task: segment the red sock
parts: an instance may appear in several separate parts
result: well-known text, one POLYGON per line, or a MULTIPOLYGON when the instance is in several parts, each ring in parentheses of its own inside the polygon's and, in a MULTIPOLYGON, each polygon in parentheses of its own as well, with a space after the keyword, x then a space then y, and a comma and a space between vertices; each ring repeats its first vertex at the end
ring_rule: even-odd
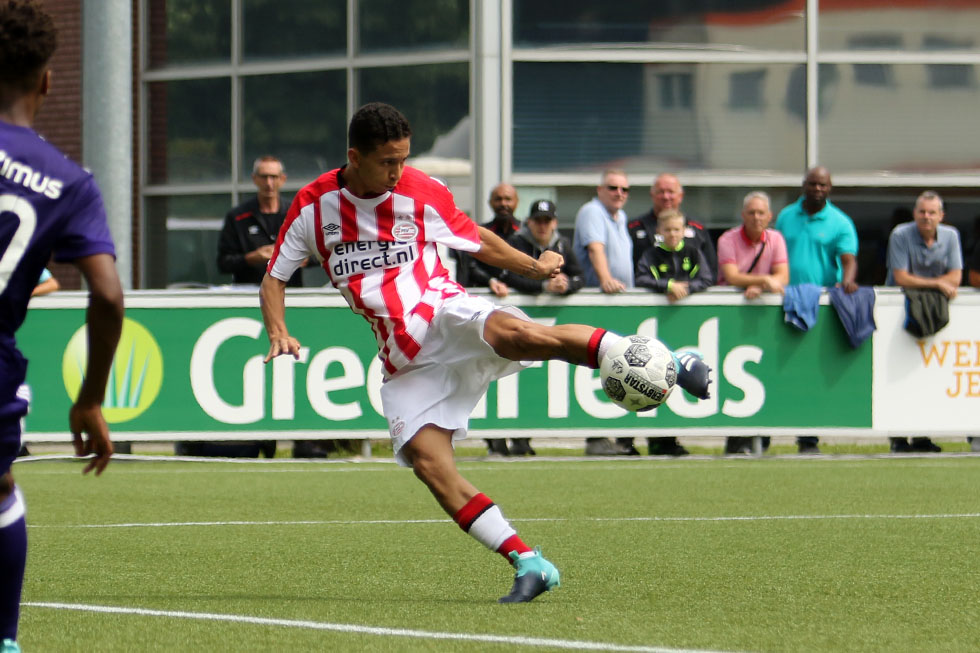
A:
POLYGON ((598 369, 599 365, 599 346, 603 337, 607 332, 605 329, 597 328, 590 337, 587 347, 587 355, 588 367, 594 369, 598 369))
POLYGON ((511 551, 515 551, 519 554, 532 551, 532 549, 525 544, 517 534, 510 536, 498 549, 497 552, 504 556, 510 563, 513 563, 509 555, 511 551))

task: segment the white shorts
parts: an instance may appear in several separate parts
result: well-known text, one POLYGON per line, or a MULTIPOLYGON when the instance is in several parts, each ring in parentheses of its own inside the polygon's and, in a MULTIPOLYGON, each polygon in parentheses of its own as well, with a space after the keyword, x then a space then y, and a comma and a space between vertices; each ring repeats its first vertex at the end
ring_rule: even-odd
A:
POLYGON ((530 363, 513 361, 497 355, 483 337, 486 320, 493 311, 502 310, 522 319, 531 320, 524 312, 514 307, 497 307, 485 298, 459 294, 447 300, 434 316, 420 351, 413 361, 402 368, 382 385, 381 396, 384 414, 387 418, 396 460, 401 465, 409 465, 400 454, 401 448, 425 425, 430 424, 453 431, 452 440, 466 438, 470 414, 487 390, 492 381, 519 371, 530 363))

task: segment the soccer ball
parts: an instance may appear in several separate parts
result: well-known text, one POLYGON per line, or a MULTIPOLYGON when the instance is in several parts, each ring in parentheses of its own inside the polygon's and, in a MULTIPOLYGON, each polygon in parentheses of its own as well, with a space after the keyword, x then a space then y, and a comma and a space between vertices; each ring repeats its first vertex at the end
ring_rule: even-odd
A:
POLYGON ((629 411, 643 412, 657 407, 666 401, 676 383, 677 371, 673 355, 665 345, 656 339, 638 335, 630 335, 622 338, 610 347, 600 364, 600 379, 603 390, 614 403, 629 411))

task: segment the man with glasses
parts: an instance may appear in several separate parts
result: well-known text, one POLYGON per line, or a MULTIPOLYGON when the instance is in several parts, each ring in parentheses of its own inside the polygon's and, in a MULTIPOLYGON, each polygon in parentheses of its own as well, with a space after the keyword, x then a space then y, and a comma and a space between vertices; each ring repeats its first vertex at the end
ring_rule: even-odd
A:
MULTIPOLYGON (((600 184, 597 188, 597 196, 582 206, 576 216, 573 245, 576 256, 582 267, 586 287, 598 287, 605 293, 618 293, 634 287, 634 270, 632 244, 627 227, 628 218, 623 208, 629 193, 629 184, 625 171, 609 168, 602 173, 600 184)), ((629 438, 629 444, 614 444, 607 438, 587 438, 585 453, 589 455, 638 455, 629 438)))
MULTIPOLYGON (((259 285, 262 280, 279 232, 285 218, 287 206, 280 199, 280 189, 287 179, 281 161, 272 156, 264 156, 254 160, 252 180, 258 190, 256 196, 231 209, 226 215, 218 244, 217 265, 222 272, 231 273, 235 284, 259 285)), ((288 283, 292 287, 302 287, 301 270, 297 270, 288 283)))
POLYGON ((629 185, 625 171, 611 169, 603 172, 600 184, 597 188, 597 196, 582 206, 576 216, 574 240, 574 250, 583 267, 586 287, 599 287, 605 293, 619 293, 634 286, 632 245, 627 228, 627 217, 623 209, 629 193, 629 185))

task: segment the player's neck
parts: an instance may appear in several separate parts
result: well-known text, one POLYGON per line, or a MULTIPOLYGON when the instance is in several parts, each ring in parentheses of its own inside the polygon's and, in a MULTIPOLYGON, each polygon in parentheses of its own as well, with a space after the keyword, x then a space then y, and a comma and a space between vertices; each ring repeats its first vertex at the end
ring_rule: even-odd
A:
POLYGON ((360 177, 356 169, 348 165, 343 172, 343 176, 344 184, 351 193, 357 197, 366 199, 376 197, 381 194, 367 190, 367 186, 360 177))
POLYGON ((39 107, 37 104, 28 101, 26 97, 12 103, 6 110, 0 110, 0 121, 10 124, 28 128, 33 127, 34 119, 39 107))

